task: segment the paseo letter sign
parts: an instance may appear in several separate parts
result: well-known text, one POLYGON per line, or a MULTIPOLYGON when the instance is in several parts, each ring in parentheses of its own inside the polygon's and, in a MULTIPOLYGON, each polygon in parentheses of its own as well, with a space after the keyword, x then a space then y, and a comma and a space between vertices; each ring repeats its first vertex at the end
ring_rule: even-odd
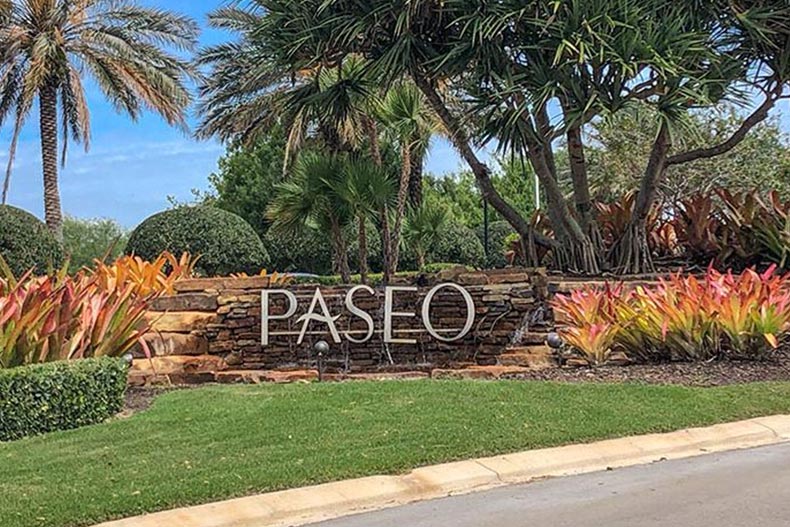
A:
MULTIPOLYGON (((471 294, 463 287, 454 283, 442 283, 429 290, 422 301, 420 314, 425 331, 433 338, 443 342, 452 342, 462 339, 471 331, 475 316, 475 305, 471 294), (437 294, 443 290, 453 290, 460 294, 462 301, 465 305, 466 319, 463 328, 435 328, 430 319, 431 304, 437 294)), ((358 331, 339 331, 336 324, 341 315, 331 313, 320 288, 316 288, 306 313, 302 314, 296 320, 301 326, 298 336, 297 345, 302 343, 311 322, 323 324, 334 343, 340 343, 343 339, 359 344, 369 341, 377 330, 372 315, 355 304, 355 299, 361 291, 375 296, 374 289, 366 285, 358 285, 348 290, 344 299, 344 306, 349 316, 358 318, 365 323, 366 330, 358 331)), ((295 316, 298 308, 297 296, 291 291, 284 289, 263 289, 262 294, 261 327, 261 343, 264 347, 268 345, 270 336, 280 335, 285 333, 270 331, 270 322, 276 320, 286 320, 295 316), (270 314, 270 304, 272 297, 283 296, 286 302, 285 312, 281 314, 270 314)), ((394 311, 395 298, 398 293, 419 291, 417 287, 405 286, 387 286, 384 290, 383 331, 383 339, 384 343, 405 344, 415 344, 417 339, 403 338, 396 338, 393 323, 394 318, 417 317, 417 312, 394 311)))

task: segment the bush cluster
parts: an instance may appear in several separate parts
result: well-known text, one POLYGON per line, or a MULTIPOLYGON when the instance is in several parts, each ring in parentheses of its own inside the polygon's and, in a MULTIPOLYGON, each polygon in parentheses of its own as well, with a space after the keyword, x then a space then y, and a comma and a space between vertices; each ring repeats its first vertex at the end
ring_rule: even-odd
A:
POLYGON ((429 253, 428 261, 435 263, 451 263, 479 267, 485 265, 485 251, 483 245, 473 230, 458 222, 451 221, 446 224, 429 253))
POLYGON ((101 422, 116 414, 122 409, 127 381, 128 365, 123 359, 105 357, 96 359, 86 359, 70 362, 64 361, 0 370, 0 441, 7 441, 58 430, 70 429, 101 422))
POLYGON ((61 246, 43 223, 30 213, 8 205, 0 205, 0 253, 17 277, 32 269, 37 273, 44 273, 50 268, 55 268, 60 266, 63 259, 63 251, 61 246))
MULTIPOLYGON (((486 260, 486 267, 493 268, 504 268, 509 264, 505 254, 509 250, 508 241, 516 232, 508 222, 500 220, 489 223, 489 254, 486 260)), ((485 230, 482 224, 476 231, 478 237, 485 250, 485 230)))
POLYGON ((183 206, 158 213, 145 220, 131 233, 126 249, 128 254, 135 254, 146 260, 155 260, 164 250, 178 255, 187 252, 201 257, 196 266, 200 273, 210 276, 226 276, 232 273, 245 273, 256 274, 269 263, 269 257, 260 238, 248 223, 238 215, 211 206, 183 206))

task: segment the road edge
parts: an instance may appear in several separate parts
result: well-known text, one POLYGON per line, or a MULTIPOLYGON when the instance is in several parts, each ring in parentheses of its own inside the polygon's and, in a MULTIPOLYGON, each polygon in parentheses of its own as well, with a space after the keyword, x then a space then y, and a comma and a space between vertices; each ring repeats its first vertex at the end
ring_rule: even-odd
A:
POLYGON ((401 475, 367 477, 262 494, 149 514, 103 523, 95 527, 158 527, 164 525, 175 525, 182 527, 291 527, 427 500, 491 489, 500 486, 525 483, 538 479, 579 474, 727 451, 776 444, 790 440, 790 415, 778 415, 700 428, 689 428, 674 432, 627 437, 584 444, 577 444, 421 467, 401 475))

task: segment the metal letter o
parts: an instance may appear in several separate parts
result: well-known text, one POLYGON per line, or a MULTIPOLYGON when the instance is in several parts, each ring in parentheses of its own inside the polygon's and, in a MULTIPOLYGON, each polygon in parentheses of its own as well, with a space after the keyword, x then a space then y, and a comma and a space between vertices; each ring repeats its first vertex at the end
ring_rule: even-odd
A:
POLYGON ((422 313, 423 323, 429 334, 438 340, 445 342, 452 342, 464 338, 469 332, 473 326, 475 315, 475 307, 473 298, 467 290, 459 285, 454 283, 444 283, 436 286, 429 291, 424 299, 422 307, 422 313), (464 328, 456 336, 448 338, 440 336, 435 330, 430 320, 430 303, 437 292, 444 288, 449 288, 455 289, 460 292, 466 304, 467 310, 467 318, 464 328))

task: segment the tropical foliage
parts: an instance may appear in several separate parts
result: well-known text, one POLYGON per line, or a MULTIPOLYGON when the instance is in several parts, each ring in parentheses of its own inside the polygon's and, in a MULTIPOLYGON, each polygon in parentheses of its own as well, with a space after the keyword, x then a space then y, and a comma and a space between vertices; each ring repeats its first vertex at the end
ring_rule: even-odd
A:
POLYGON ((704 277, 676 274, 654 286, 627 288, 622 285, 584 288, 567 295, 558 295, 553 302, 554 313, 563 324, 560 333, 563 340, 591 364, 604 363, 613 352, 620 351, 634 362, 651 362, 673 360, 697 361, 726 357, 744 359, 760 358, 777 348, 790 329, 790 275, 780 275, 772 267, 761 273, 749 269, 739 275, 718 272, 710 268, 704 277))
POLYGON ((103 282, 98 275, 79 274, 70 277, 64 268, 56 273, 44 276, 24 275, 18 280, 10 276, 0 279, 0 367, 6 368, 34 363, 90 357, 122 355, 136 345, 149 349, 141 337, 151 329, 145 316, 150 296, 138 296, 134 283, 103 282))
POLYGON ((148 349, 143 337, 152 328, 146 314, 151 301, 160 296, 174 293, 175 281, 192 277, 198 259, 184 252, 179 258, 170 253, 164 253, 150 263, 135 256, 124 256, 110 264, 97 260, 94 268, 84 268, 72 276, 67 273, 67 267, 43 276, 36 276, 29 272, 17 279, 1 258, 0 265, 0 369, 34 363, 102 356, 119 356, 138 345, 147 355, 148 349))
MULTIPOLYGON (((414 86, 443 131, 467 163, 484 198, 521 236, 553 254, 553 266, 593 273, 611 267, 627 273, 654 269, 648 244, 647 219, 670 169, 731 153, 787 94, 786 85, 790 78, 787 3, 769 0, 747 4, 725 1, 681 3, 658 0, 563 2, 541 0, 486 3, 464 0, 414 2, 406 10, 399 1, 319 0, 254 0, 248 9, 221 10, 217 19, 222 26, 239 30, 244 37, 240 43, 224 45, 205 54, 214 71, 204 92, 205 132, 227 138, 248 137, 278 121, 297 124, 291 136, 304 140, 304 131, 315 130, 330 150, 368 149, 375 160, 378 140, 367 109, 381 87, 414 86), (637 105, 649 107, 652 134, 624 234, 612 251, 602 248, 595 221, 590 172, 589 140, 583 129, 592 121, 613 117, 637 105), (477 149, 486 142, 529 165, 545 193, 551 236, 535 232, 526 212, 514 206, 492 182, 492 171, 477 149), (691 130, 690 121, 702 110, 724 104, 743 107, 726 127, 698 141, 681 140, 681 132, 691 130), (756 106, 749 109, 747 92, 761 94, 756 106)), ((403 153, 408 135, 394 131, 403 153)), ((410 159, 401 156, 401 184, 410 159)), ((398 207, 392 239, 398 239, 398 207)))

